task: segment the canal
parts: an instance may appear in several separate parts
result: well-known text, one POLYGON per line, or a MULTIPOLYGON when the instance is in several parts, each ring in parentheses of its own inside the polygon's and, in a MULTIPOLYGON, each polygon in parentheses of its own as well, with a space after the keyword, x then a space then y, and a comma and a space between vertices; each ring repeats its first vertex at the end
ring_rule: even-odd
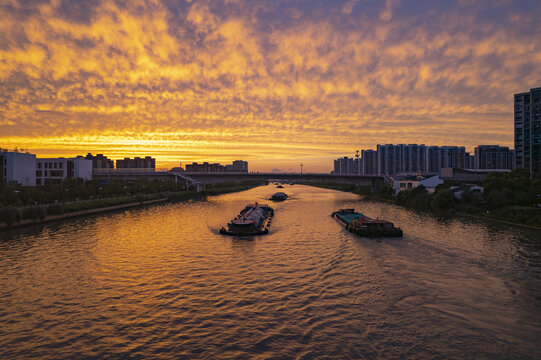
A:
POLYGON ((270 184, 242 192, 211 197, 206 201, 152 206, 0 233, 0 358, 13 359, 38 358, 65 359, 71 358, 268 359, 318 359, 406 358, 423 359, 499 358, 522 359, 539 358, 541 347, 541 233, 514 227, 461 219, 438 219, 385 203, 361 201, 357 195, 301 185, 286 185, 282 190, 270 184), (268 235, 245 239, 222 236, 218 231, 249 202, 270 203, 267 199, 276 191, 285 191, 290 197, 286 202, 274 203, 275 215, 268 235), (358 237, 345 231, 329 214, 341 207, 353 207, 372 217, 388 219, 403 229, 405 238, 376 240, 358 237))

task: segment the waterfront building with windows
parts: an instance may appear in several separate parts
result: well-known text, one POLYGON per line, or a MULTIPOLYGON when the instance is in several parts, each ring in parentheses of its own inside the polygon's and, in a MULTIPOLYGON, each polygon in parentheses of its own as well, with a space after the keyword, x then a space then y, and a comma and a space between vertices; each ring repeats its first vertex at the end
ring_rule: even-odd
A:
POLYGON ((35 185, 41 186, 51 184, 59 184, 66 179, 77 178, 89 181, 92 180, 92 161, 81 157, 75 158, 37 158, 34 170, 35 181, 35 185))
POLYGON ((36 186, 36 155, 22 152, 16 152, 0 151, 0 182, 11 184, 19 184, 23 186, 36 186))

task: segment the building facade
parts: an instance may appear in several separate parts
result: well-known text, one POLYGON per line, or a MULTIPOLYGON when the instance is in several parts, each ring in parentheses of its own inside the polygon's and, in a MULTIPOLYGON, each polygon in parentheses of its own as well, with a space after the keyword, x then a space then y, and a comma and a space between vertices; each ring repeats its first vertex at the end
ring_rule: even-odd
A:
POLYGON ((528 170, 533 178, 541 178, 541 87, 530 89, 530 92, 519 93, 514 95, 514 135, 515 155, 514 162, 516 168, 523 168, 528 170))
POLYGON ((442 168, 470 169, 473 165, 473 159, 468 152, 465 151, 465 147, 453 146, 428 146, 426 153, 426 173, 439 173, 442 168))
POLYGON ((34 170, 35 181, 35 185, 41 186, 51 184, 58 184, 67 179, 75 178, 79 178, 87 181, 92 180, 92 161, 81 157, 75 158, 37 158, 34 170))
POLYGON ((424 186, 428 193, 434 193, 437 186, 445 182, 437 175, 426 177, 419 175, 394 175, 390 177, 392 183, 393 191, 395 195, 404 190, 411 190, 416 188, 420 186, 424 186))
POLYGON ((475 169, 506 169, 511 170, 513 167, 513 159, 512 155, 513 153, 508 147, 504 147, 496 145, 480 145, 475 148, 475 169))
POLYGON ((390 144, 384 145, 377 145, 377 157, 378 175, 389 175, 401 173, 422 173, 426 172, 426 165, 427 149, 424 144, 419 145, 417 144, 400 144, 396 145, 390 144))
POLYGON ((23 186, 36 186, 36 156, 32 154, 17 152, 12 152, 2 151, 0 154, 0 181, 9 184, 19 184, 23 186))
POLYGON ((358 158, 354 158, 344 157, 334 160, 334 167, 333 174, 351 174, 349 175, 358 174, 362 174, 361 164, 361 160, 358 158))
POLYGON ((363 175, 378 175, 378 158, 376 150, 361 150, 361 169, 363 175))

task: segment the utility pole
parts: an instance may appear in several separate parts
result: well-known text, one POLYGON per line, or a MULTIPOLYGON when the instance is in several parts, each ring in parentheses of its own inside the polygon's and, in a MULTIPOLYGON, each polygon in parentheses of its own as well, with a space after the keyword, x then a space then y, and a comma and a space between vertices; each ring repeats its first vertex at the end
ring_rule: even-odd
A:
POLYGON ((302 175, 302 170, 304 165, 303 164, 302 162, 300 165, 300 175, 302 175))

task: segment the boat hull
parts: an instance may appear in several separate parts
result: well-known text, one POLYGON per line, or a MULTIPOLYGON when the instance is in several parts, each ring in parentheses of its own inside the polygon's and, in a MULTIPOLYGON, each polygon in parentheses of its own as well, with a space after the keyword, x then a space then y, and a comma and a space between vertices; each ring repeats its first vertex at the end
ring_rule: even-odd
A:
POLYGON ((225 227, 220 228, 220 233, 224 235, 235 236, 248 236, 263 235, 268 233, 270 224, 274 213, 273 209, 266 205, 260 206, 254 205, 256 206, 248 206, 233 220, 225 227), (258 210, 264 209, 263 214, 257 217, 256 221, 252 220, 254 219, 246 216, 255 209, 258 210))
POLYGON ((403 232, 400 228, 396 228, 391 223, 381 220, 365 219, 362 215, 362 220, 356 219, 349 222, 342 217, 337 215, 341 212, 333 212, 331 216, 347 230, 357 235, 365 237, 403 237, 403 232), (382 226, 386 225, 386 227, 382 226))

